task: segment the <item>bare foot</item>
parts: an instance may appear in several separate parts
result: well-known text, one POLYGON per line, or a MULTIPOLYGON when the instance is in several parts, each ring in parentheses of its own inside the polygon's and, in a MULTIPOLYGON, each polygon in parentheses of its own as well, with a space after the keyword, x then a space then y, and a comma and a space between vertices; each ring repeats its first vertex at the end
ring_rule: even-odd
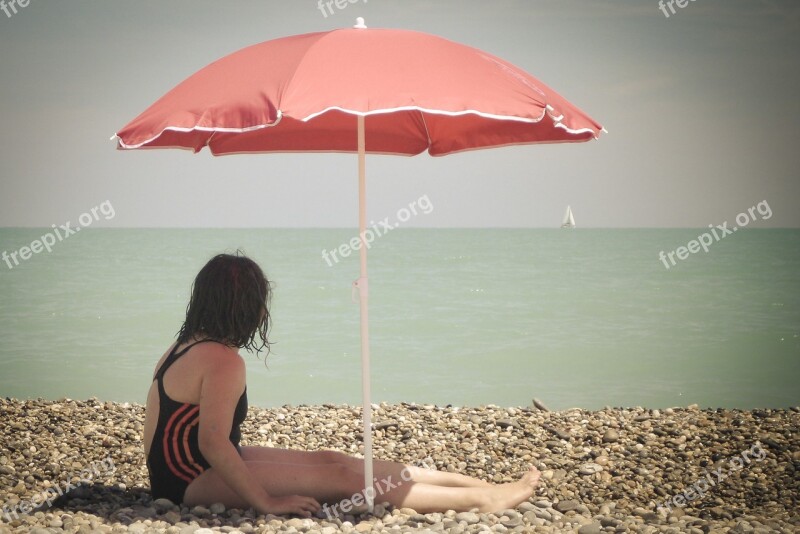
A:
POLYGON ((535 467, 531 467, 531 469, 527 472, 516 482, 495 486, 488 490, 488 499, 486 505, 480 508, 480 512, 494 512, 511 508, 514 508, 522 502, 530 498, 538 485, 541 474, 535 467))

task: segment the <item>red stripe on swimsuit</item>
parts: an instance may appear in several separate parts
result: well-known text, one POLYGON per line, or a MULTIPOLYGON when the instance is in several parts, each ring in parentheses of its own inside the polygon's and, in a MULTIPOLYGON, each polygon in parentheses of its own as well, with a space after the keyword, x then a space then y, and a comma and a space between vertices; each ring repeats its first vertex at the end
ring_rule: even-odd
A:
POLYGON ((163 440, 164 454, 168 467, 173 474, 189 483, 204 471, 204 467, 193 462, 194 469, 190 469, 182 460, 181 453, 190 456, 189 445, 189 433, 183 431, 188 418, 196 424, 199 423, 199 407, 186 403, 177 411, 173 415, 170 419, 165 430, 163 440), (182 417, 178 423, 173 428, 173 424, 178 417, 182 417), (184 447, 182 451, 178 443, 183 433, 183 439, 179 442, 184 447))

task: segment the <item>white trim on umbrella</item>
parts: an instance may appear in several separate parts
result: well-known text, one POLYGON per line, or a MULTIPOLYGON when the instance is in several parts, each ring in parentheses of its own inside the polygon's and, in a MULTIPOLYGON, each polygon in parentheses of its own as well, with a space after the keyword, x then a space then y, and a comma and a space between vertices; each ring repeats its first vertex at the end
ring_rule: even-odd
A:
MULTIPOLYGON (((282 112, 278 109, 277 114, 277 119, 271 123, 257 125, 241 128, 195 126, 191 127, 168 126, 163 128, 158 134, 153 137, 148 139, 141 143, 130 145, 126 144, 119 135, 115 133, 109 140, 117 140, 120 147, 127 149, 136 149, 152 142, 157 139, 167 131, 172 131, 188 133, 194 131, 204 131, 216 133, 218 132, 235 133, 243 133, 276 126, 280 123, 283 116, 282 112)), ((157 147, 161 149, 166 147, 157 147)))
MULTIPOLYGON (((527 118, 509 115, 501 115, 472 110, 453 111, 429 109, 417 106, 405 106, 393 108, 386 108, 365 112, 334 106, 329 107, 298 120, 307 122, 330 111, 338 111, 360 117, 398 112, 399 111, 417 111, 436 115, 453 116, 475 115, 492 120, 504 120, 534 124, 539 123, 545 116, 549 116, 554 122, 554 127, 560 128, 574 135, 580 135, 586 133, 591 133, 596 137, 594 130, 590 128, 573 129, 566 126, 562 123, 563 115, 554 116, 552 106, 548 105, 539 118, 527 118)), ((285 114, 278 110, 276 119, 273 123, 255 125, 242 128, 225 127, 221 126, 216 127, 198 126, 189 127, 169 126, 165 127, 156 135, 140 143, 134 144, 127 144, 116 133, 109 139, 117 141, 120 148, 129 149, 137 149, 154 141, 160 137, 167 131, 173 131, 186 133, 196 131, 234 133, 244 133, 277 126, 285 114)), ((287 150, 277 150, 274 152, 292 152, 287 150)), ((428 135, 429 145, 431 139, 428 135)), ((350 153, 353 151, 342 151, 350 153)))
POLYGON ((337 106, 332 106, 311 114, 304 118, 299 120, 307 122, 314 118, 327 112, 335 110, 358 116, 367 116, 391 113, 402 111, 418 111, 426 113, 449 116, 477 115, 486 118, 497 120, 505 120, 532 123, 538 123, 544 118, 545 112, 538 118, 527 118, 510 115, 501 115, 483 112, 471 109, 456 111, 439 110, 435 109, 425 108, 418 106, 403 106, 392 108, 384 108, 365 112, 344 108, 337 106))

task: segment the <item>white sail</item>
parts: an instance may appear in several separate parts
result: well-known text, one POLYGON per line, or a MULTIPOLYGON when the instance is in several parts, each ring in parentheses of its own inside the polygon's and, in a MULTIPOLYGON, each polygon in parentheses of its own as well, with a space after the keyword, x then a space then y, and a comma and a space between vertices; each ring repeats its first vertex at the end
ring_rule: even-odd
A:
POLYGON ((575 228, 575 222, 573 214, 570 206, 567 207, 564 218, 562 223, 561 228, 575 228))

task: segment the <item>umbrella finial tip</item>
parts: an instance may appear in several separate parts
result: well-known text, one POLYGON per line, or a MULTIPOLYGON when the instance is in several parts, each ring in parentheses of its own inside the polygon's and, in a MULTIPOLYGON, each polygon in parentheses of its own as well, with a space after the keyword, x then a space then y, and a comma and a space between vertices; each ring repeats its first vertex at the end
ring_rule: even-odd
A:
POLYGON ((363 17, 357 17, 355 26, 353 27, 359 29, 363 29, 367 28, 363 17))

